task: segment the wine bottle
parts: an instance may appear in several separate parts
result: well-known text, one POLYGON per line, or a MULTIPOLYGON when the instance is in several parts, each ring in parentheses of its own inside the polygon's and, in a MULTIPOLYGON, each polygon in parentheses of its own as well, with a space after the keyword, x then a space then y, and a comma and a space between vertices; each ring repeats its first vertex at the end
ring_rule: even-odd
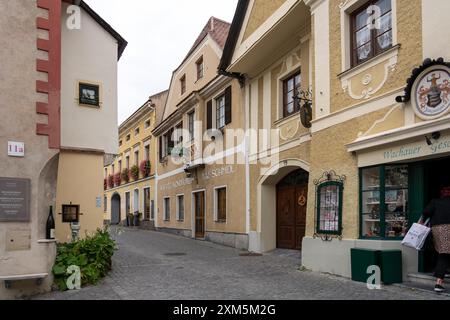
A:
POLYGON ((50 210, 49 215, 47 220, 46 229, 46 238, 49 240, 54 240, 55 238, 55 221, 53 215, 53 208, 54 207, 50 206, 50 210))

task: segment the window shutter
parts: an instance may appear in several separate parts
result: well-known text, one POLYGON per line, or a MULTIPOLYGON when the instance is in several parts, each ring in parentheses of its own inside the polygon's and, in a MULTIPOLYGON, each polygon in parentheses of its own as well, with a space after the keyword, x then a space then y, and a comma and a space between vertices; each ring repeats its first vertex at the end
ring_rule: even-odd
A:
POLYGON ((160 162, 163 158, 163 138, 161 135, 159 138, 159 156, 160 162))
POLYGON ((227 125, 231 123, 232 121, 232 88, 230 85, 225 91, 225 125, 227 125))
POLYGON ((212 128, 212 111, 213 105, 212 100, 209 100, 207 103, 207 130, 213 129, 212 128))

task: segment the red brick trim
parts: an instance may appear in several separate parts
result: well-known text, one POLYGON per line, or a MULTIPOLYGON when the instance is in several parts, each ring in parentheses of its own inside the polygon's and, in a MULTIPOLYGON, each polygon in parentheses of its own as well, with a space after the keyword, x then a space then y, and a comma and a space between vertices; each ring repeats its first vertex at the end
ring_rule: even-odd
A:
POLYGON ((42 124, 38 123, 36 129, 37 135, 44 135, 48 136, 49 149, 59 149, 61 142, 60 107, 61 103, 61 0, 37 0, 37 7, 48 11, 49 18, 45 19, 40 17, 36 19, 36 25, 37 29, 47 30, 49 34, 49 40, 37 38, 37 49, 48 52, 48 61, 37 59, 36 64, 36 71, 41 72, 48 73, 48 82, 40 81, 36 81, 36 91, 40 93, 48 94, 48 103, 36 102, 36 113, 41 114, 48 115, 48 124, 42 124))

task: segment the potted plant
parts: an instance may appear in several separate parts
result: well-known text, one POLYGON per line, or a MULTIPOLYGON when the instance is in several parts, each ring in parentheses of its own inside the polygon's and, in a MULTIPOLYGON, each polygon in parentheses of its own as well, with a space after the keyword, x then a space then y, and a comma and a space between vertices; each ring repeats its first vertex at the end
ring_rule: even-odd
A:
POLYGON ((139 167, 136 165, 132 166, 132 167, 129 172, 130 178, 134 180, 135 181, 139 180, 139 167))
POLYGON ((115 185, 117 187, 121 185, 121 173, 118 173, 114 175, 114 183, 113 187, 115 185))
POLYGON ((109 175, 107 181, 108 187, 110 188, 114 188, 115 184, 115 179, 113 175, 109 175))
POLYGON ((121 174, 121 179, 126 183, 128 183, 130 179, 130 173, 128 168, 127 168, 123 169, 123 170, 121 174))
POLYGON ((142 174, 145 178, 149 177, 151 172, 151 164, 149 160, 145 160, 141 162, 140 166, 140 170, 142 174))

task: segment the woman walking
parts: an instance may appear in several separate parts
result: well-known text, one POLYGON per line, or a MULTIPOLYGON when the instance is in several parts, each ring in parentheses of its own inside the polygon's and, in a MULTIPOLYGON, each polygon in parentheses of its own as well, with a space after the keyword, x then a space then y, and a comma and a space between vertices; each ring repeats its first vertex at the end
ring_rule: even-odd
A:
POLYGON ((434 276, 438 279, 434 290, 438 293, 445 291, 444 285, 444 281, 447 270, 450 266, 450 187, 447 187, 441 190, 441 199, 434 199, 424 211, 424 216, 426 219, 431 218, 431 225, 435 248, 439 254, 438 261, 434 276))

